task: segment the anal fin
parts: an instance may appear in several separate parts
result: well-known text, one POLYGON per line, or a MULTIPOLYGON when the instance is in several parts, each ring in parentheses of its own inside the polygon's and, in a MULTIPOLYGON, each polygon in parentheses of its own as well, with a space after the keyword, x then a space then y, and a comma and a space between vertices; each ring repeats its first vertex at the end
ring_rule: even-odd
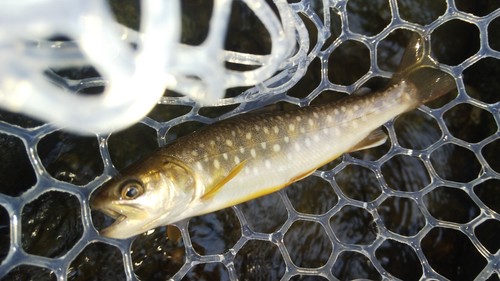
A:
POLYGON ((176 227, 172 225, 167 225, 167 229, 166 233, 167 235, 167 239, 168 239, 177 244, 180 240, 182 236, 180 230, 176 227))
POLYGON ((202 196, 201 197, 202 200, 206 200, 211 198, 228 182, 233 178, 242 170, 245 165, 247 161, 248 160, 244 160, 234 167, 228 174, 228 175, 218 182, 211 188, 209 188, 207 192, 202 196))
POLYGON ((387 134, 385 134, 381 128, 378 128, 370 133, 367 137, 357 144, 350 149, 349 152, 352 152, 371 148, 379 146, 385 143, 388 137, 387 134))

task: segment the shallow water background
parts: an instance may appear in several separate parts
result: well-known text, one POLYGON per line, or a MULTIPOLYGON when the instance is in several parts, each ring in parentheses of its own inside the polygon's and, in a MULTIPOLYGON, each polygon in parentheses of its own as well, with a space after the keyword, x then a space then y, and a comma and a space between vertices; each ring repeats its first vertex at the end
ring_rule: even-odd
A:
MULTIPOLYGON (((323 276, 294 275, 291 280, 323 280, 332 275, 341 280, 360 278, 380 281, 382 270, 402 280, 418 280, 423 273, 421 261, 410 245, 427 224, 466 226, 483 211, 477 204, 481 202, 493 212, 500 213, 500 177, 476 181, 484 171, 484 162, 499 175, 500 171, 500 142, 497 138, 479 151, 476 144, 498 133, 500 92, 500 59, 486 58, 474 63, 462 73, 466 95, 458 98, 463 102, 442 111, 447 102, 457 99, 456 91, 420 110, 415 110, 397 118, 385 129, 391 137, 389 142, 379 147, 345 155, 321 168, 314 174, 277 193, 230 208, 176 224, 180 236, 167 238, 167 227, 160 227, 122 245, 121 250, 129 250, 134 272, 140 280, 229 280, 233 277, 243 280, 278 280, 288 271, 306 267, 323 276), (450 135, 464 143, 435 146, 437 142, 450 135), (496 106, 496 116, 476 105, 475 100, 496 106), (370 259, 361 253, 368 244, 376 246, 375 256, 370 259), (443 180, 442 186, 432 189, 428 188, 437 178, 443 180), (407 149, 411 154, 388 153, 394 149, 407 149), (401 239, 380 239, 380 232, 401 239), (222 257, 232 262, 221 262, 222 257)), ((22 211, 22 247, 27 253, 48 258, 63 258, 83 235, 80 201, 75 195, 52 190, 52 183, 47 182, 47 192, 31 201, 22 211)), ((165 131, 158 132, 144 124, 138 124, 126 130, 112 134, 107 141, 111 161, 119 171, 164 144, 216 120, 231 115, 235 106, 204 108, 161 104, 147 116, 159 122, 179 120, 192 111, 204 117, 183 122, 171 122, 165 131)), ((98 139, 94 137, 80 137, 57 130, 43 138, 35 147, 47 171, 58 182, 84 186, 105 172, 98 139)), ((426 233, 419 246, 433 270, 451 280, 473 280, 486 265, 486 260, 463 232, 436 226, 426 233)), ((71 260, 67 280, 124 280, 126 276, 122 252, 115 246, 98 242, 89 245, 71 260)), ((23 199, 23 193, 35 184, 36 178, 21 141, 15 137, 0 133, 0 193, 23 199)), ((433 55, 438 61, 450 65, 458 65, 479 51, 479 32, 474 25, 453 19, 432 32, 433 55)), ((342 85, 350 85, 363 76, 371 67, 369 48, 358 42, 348 41, 333 51, 328 62, 329 81, 342 85)), ((350 31, 371 36, 381 32, 391 19, 388 1, 349 0, 346 5, 350 31)), ((269 47, 265 34, 249 11, 235 2, 227 47, 266 53, 269 47)), ((183 42, 198 45, 206 35, 211 6, 210 1, 183 0, 183 42)), ((429 24, 446 11, 445 1, 427 0, 409 1, 397 0, 401 16, 406 20, 424 25, 429 24)), ((398 29, 390 34, 378 47, 377 58, 380 69, 393 72, 411 35, 410 30, 398 29)), ((287 95, 298 99, 293 103, 278 103, 278 109, 306 104, 321 78, 319 59, 311 63, 304 77, 287 95)), ((489 219, 474 228, 475 237, 488 253, 498 255, 500 220, 489 219)), ((55 274, 44 268, 25 265, 12 270, 0 280, 56 280, 55 274)), ((479 16, 487 15, 500 7, 496 1, 454 1, 460 10, 479 16)), ((112 2, 118 20, 132 27, 138 28, 138 4, 112 2)), ((0 206, 0 260, 5 259, 11 238, 8 213, 0 206)), ((34 127, 41 124, 35 120, 1 111, 0 119, 24 127, 34 127)), ((322 91, 311 102, 320 103, 344 97, 345 93, 322 91)), ((324 50, 340 32, 338 14, 332 12, 332 39, 327 40, 324 50)), ((374 77, 364 85, 378 90, 388 81, 387 77, 374 77)), ((98 229, 111 220, 94 211, 91 218, 98 229)), ((500 34, 500 21, 498 17, 490 26, 489 34, 500 34)), ((500 37, 490 36, 490 47, 500 51, 500 37)), ((70 75, 83 77, 93 72, 84 70, 70 75)), ((319 1, 310 8, 320 11, 322 6, 319 1)), ((487 280, 499 280, 499 275, 493 275, 487 280)), ((238 95, 237 89, 227 95, 238 95)), ((309 28, 314 39, 314 30, 309 28)))

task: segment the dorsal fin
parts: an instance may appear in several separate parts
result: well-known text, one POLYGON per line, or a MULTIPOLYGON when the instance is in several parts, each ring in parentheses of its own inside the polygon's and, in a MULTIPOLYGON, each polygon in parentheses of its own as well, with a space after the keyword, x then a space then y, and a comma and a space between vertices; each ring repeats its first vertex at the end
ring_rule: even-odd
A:
POLYGON ((233 168, 228 174, 228 175, 218 182, 212 187, 207 189, 207 192, 203 195, 201 197, 202 200, 206 200, 211 198, 228 182, 233 178, 242 170, 245 165, 247 161, 248 160, 244 160, 234 167, 233 168))
POLYGON ((352 152, 367 149, 374 147, 379 146, 385 143, 388 137, 382 130, 383 129, 379 128, 370 133, 367 137, 357 144, 350 149, 349 152, 352 152))

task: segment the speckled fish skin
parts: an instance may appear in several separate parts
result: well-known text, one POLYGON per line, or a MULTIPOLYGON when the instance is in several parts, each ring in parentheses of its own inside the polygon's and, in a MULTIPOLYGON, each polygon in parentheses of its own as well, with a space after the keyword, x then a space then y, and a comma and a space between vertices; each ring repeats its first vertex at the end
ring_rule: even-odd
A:
POLYGON ((278 190, 308 175, 316 169, 338 157, 343 153, 354 150, 360 146, 374 146, 382 139, 367 140, 372 132, 391 119, 447 92, 454 87, 454 81, 434 68, 416 68, 395 78, 387 89, 362 96, 353 96, 333 103, 306 107, 284 112, 252 113, 229 119, 207 126, 164 147, 142 161, 131 166, 98 190, 92 200, 92 207, 117 219, 113 225, 101 231, 101 235, 116 238, 127 238, 158 226, 170 224, 186 218, 219 210, 278 190), (126 198, 131 190, 139 189, 139 194, 126 198))

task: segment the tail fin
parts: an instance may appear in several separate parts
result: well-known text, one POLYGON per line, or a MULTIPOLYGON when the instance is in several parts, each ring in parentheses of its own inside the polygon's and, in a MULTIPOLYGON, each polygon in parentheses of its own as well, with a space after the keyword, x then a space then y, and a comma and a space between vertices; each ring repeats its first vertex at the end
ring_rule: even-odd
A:
POLYGON ((400 66, 398 71, 393 78, 393 82, 408 81, 417 87, 417 94, 416 98, 421 103, 425 103, 438 98, 456 88, 456 84, 454 78, 447 73, 441 70, 437 64, 432 58, 430 54, 430 42, 422 37, 415 34, 410 41, 401 60, 400 66))

